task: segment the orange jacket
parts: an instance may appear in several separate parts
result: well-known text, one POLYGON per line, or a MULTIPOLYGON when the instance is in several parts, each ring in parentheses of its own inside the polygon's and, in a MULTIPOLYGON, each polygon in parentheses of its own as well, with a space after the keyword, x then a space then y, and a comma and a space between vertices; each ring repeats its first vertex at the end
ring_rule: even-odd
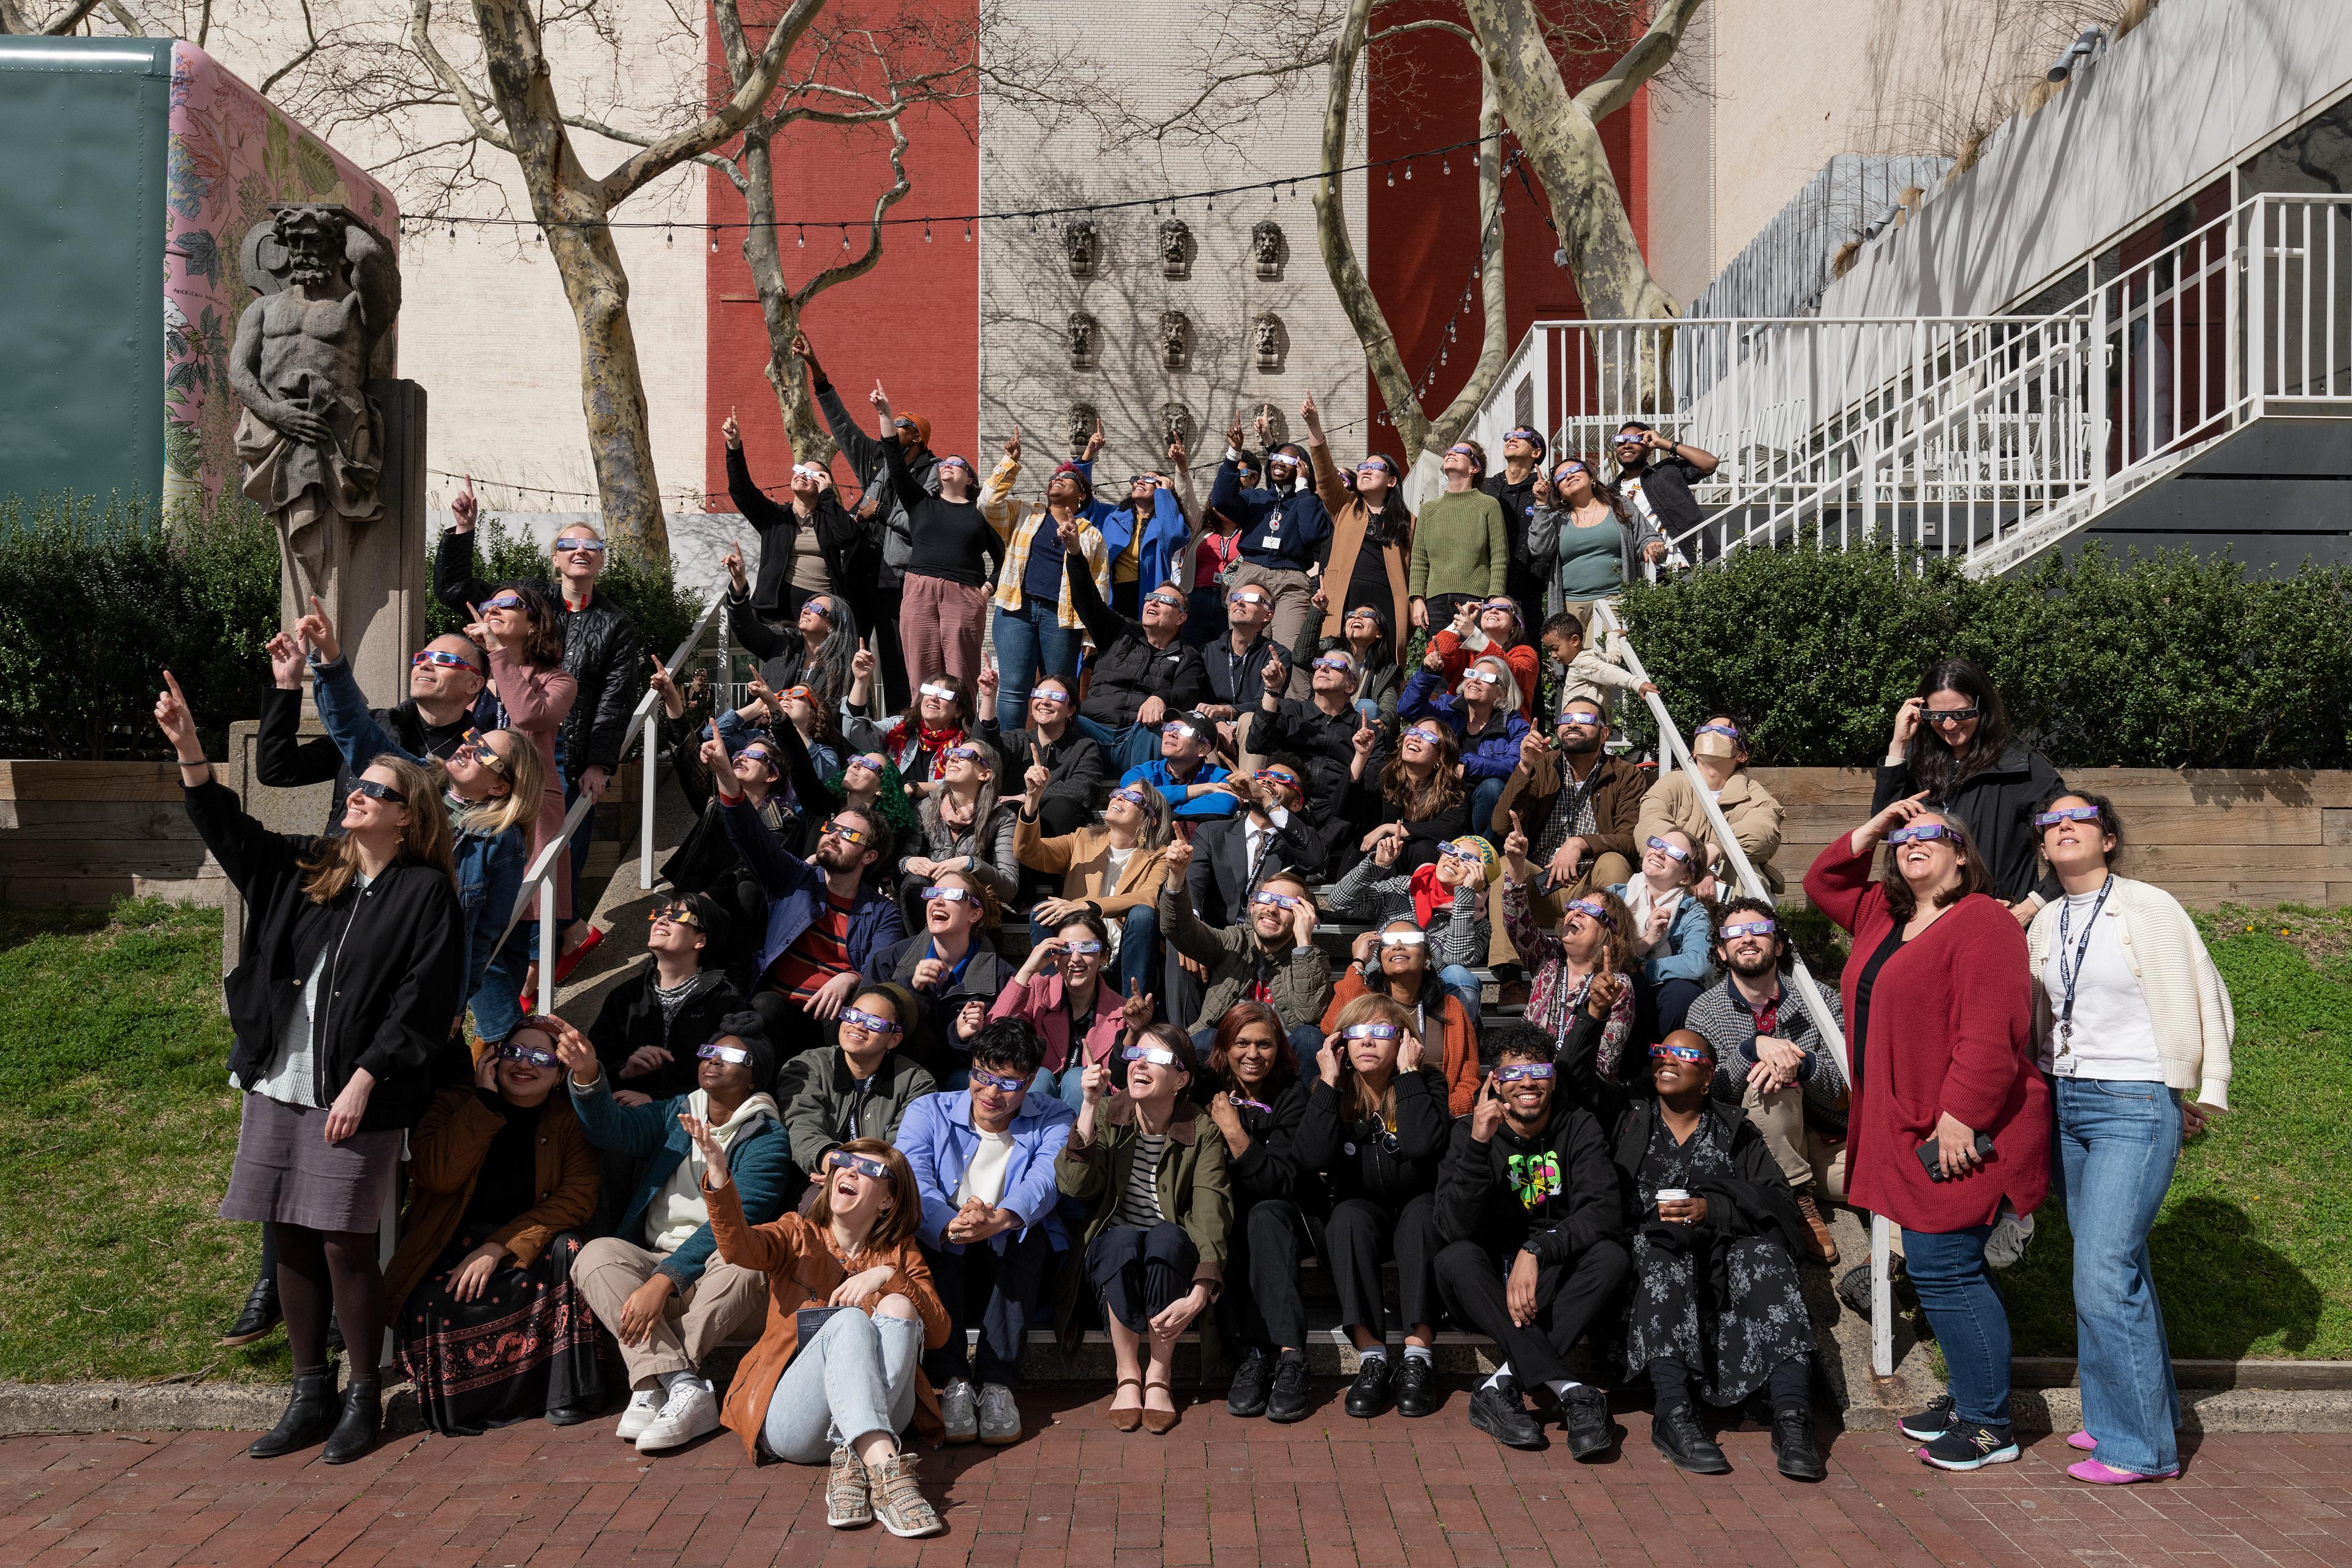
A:
MULTIPOLYGON (((1459 1117, 1473 1110, 1483 1076, 1479 1066, 1475 1030, 1460 1000, 1439 985, 1433 973, 1424 978, 1424 996, 1434 991, 1444 1003, 1443 1029, 1444 1058, 1442 1064, 1432 1064, 1425 1056, 1423 1065, 1442 1065, 1448 1089, 1449 1114, 1459 1117)), ((1332 1000, 1320 1024, 1327 1034, 1336 1030, 1339 1013, 1350 1001, 1369 991, 1359 966, 1351 963, 1335 979, 1332 1000)))

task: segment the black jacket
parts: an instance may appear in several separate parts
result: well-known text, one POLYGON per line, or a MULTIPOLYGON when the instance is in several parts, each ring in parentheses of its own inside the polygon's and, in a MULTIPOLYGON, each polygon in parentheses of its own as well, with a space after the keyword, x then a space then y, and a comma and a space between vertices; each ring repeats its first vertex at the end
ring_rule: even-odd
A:
POLYGON ((1336 1087, 1319 1079, 1307 1090, 1307 1106, 1293 1145, 1301 1169, 1325 1173, 1332 1201, 1364 1197, 1392 1212, 1415 1196, 1433 1192, 1450 1131, 1447 1090, 1441 1068, 1427 1066, 1394 1079, 1398 1149, 1386 1150, 1373 1121, 1357 1120, 1351 1105, 1343 1106, 1336 1087))
POLYGON ((1319 878, 1325 846, 1303 812, 1290 813, 1287 822, 1276 829, 1252 878, 1247 860, 1246 811, 1199 825, 1186 881, 1195 913, 1211 927, 1240 924, 1248 896, 1265 877, 1286 868, 1296 868, 1319 878))
POLYGON ((658 972, 649 965, 622 982, 606 997, 587 1034, 596 1055, 616 1089, 639 1091, 658 1101, 691 1092, 698 1085, 697 1047, 717 1037, 719 1020, 749 1005, 725 973, 705 967, 674 1016, 667 1021, 654 989, 658 972), (635 1049, 649 1046, 668 1049, 672 1060, 646 1075, 632 1078, 623 1075, 623 1066, 635 1049))
MULTIPOLYGON (((349 769, 331 740, 322 735, 305 739, 299 734, 301 690, 278 689, 273 684, 262 690, 254 758, 256 782, 270 788, 299 788, 331 781, 337 787, 328 805, 327 836, 341 836, 345 800, 351 788, 349 769)), ((372 714, 410 754, 446 759, 461 742, 467 729, 488 722, 481 715, 470 712, 456 725, 436 728, 425 724, 412 698, 392 708, 371 710, 372 714)))
POLYGON ((1482 1144, 1473 1137, 1473 1116, 1458 1117, 1438 1180, 1434 1220, 1444 1241, 1472 1240, 1497 1258, 1526 1247, 1543 1266, 1569 1264, 1597 1241, 1621 1235, 1623 1227, 1619 1184, 1599 1121, 1567 1096, 1555 1091, 1548 1126, 1535 1138, 1521 1138, 1506 1119, 1490 1141, 1482 1144), (1530 1205, 1526 1189, 1539 1184, 1544 1189, 1530 1205))
POLYGON ((1114 731, 1132 724, 1144 701, 1158 695, 1170 715, 1195 708, 1209 698, 1210 686, 1200 651, 1178 637, 1164 650, 1152 647, 1139 623, 1114 614, 1104 603, 1088 571, 1069 572, 1066 552, 1065 568, 1072 603, 1095 647, 1088 689, 1079 710, 1087 718, 1114 731))
MULTIPOLYGON (((1637 1179, 1660 1111, 1654 1097, 1634 1099, 1618 1119, 1612 1142, 1621 1211, 1627 1227, 1645 1231, 1661 1243, 1679 1251, 1695 1240, 1777 1236, 1792 1261, 1801 1257, 1801 1237, 1807 1235, 1793 1193, 1757 1128, 1738 1107, 1727 1107, 1711 1100, 1703 1102, 1699 1128, 1694 1136, 1705 1137, 1727 1150, 1733 1173, 1729 1177, 1699 1177, 1690 1193, 1707 1201, 1707 1215, 1695 1226, 1664 1224, 1639 1205, 1637 1179)), ((1726 1248, 1709 1247, 1712 1258, 1706 1276, 1711 1300, 1720 1303, 1729 1299, 1726 1248)))
MULTIPOLYGON (((741 633, 741 622, 755 617, 787 621, 792 562, 802 521, 792 504, 770 497, 751 480, 741 447, 730 447, 725 455, 730 499, 760 537, 760 554, 748 605, 752 616, 736 615, 730 597, 730 624, 749 649, 752 640, 741 633)), ((879 554, 873 540, 828 489, 819 492, 813 504, 811 520, 831 584, 856 605, 860 588, 872 583, 879 570, 879 554)))
MULTIPOLYGON (((2039 840, 2028 819, 2032 807, 2051 791, 2064 784, 2059 772, 2032 747, 2013 739, 1994 762, 1962 780, 1946 801, 1929 803, 1951 813, 1968 827, 1992 879, 1994 894, 2005 902, 2014 902, 2038 890, 2045 902, 2054 900, 2062 890, 2053 874, 2040 873, 2037 861, 2039 840)), ((1924 734, 1914 740, 1910 755, 1903 763, 1878 766, 1872 811, 1874 816, 1895 801, 1919 792, 1911 761, 1920 747, 1943 743, 1924 734)))
POLYGON ((1327 1214, 1329 1204, 1320 1174, 1301 1169, 1297 1152, 1297 1136, 1307 1109, 1307 1085, 1296 1080, 1276 1094, 1268 1111, 1236 1104, 1235 1110, 1251 1140, 1248 1149, 1230 1162, 1227 1173, 1237 1223, 1254 1204, 1267 1199, 1288 1199, 1311 1217, 1327 1214))
MULTIPOLYGON (((1536 568, 1530 553, 1528 542, 1536 475, 1543 470, 1541 458, 1526 479, 1516 485, 1509 482, 1506 470, 1498 469, 1479 487, 1496 500, 1504 517, 1511 563, 1524 572, 1536 568)), ((1531 637, 1536 628, 1528 628, 1531 637)))
POLYGON ((916 989, 913 977, 918 965, 929 954, 932 941, 927 930, 917 930, 913 934, 871 953, 861 972, 861 984, 893 982, 914 993, 922 1006, 921 1024, 903 1036, 898 1050, 942 1084, 951 1071, 971 1067, 969 1047, 955 1038, 955 1021, 966 1002, 976 1001, 992 1009, 1013 971, 1002 958, 983 931, 975 931, 963 972, 946 981, 937 992, 916 989))
POLYGON ((314 1029, 314 1099, 329 1107, 360 1068, 376 1079, 359 1131, 406 1130, 421 1117, 435 1090, 429 1069, 464 1005, 464 919, 451 879, 439 869, 404 859, 394 862, 362 891, 352 885, 329 905, 314 905, 303 893, 300 864, 319 842, 313 837, 277 835, 243 812, 236 795, 215 780, 184 791, 189 818, 246 904, 241 962, 223 984, 235 1037, 228 1068, 247 1087, 267 1075, 308 976, 296 959, 297 934, 313 921, 331 921, 314 1029))
MULTIPOLYGON (((566 780, 576 781, 589 765, 617 771, 629 715, 646 688, 638 634, 628 616, 608 597, 596 594, 576 612, 566 606, 561 582, 550 581, 541 585, 558 607, 564 627, 563 668, 578 684, 575 700, 558 733, 566 780)), ((435 560, 435 592, 444 605, 460 611, 490 596, 492 585, 474 577, 474 531, 443 531, 435 560)))
POLYGON ((1707 476, 1685 459, 1668 454, 1639 469, 1620 469, 1616 481, 1621 487, 1625 478, 1639 477, 1643 495, 1655 515, 1657 526, 1670 540, 1703 521, 1704 513, 1692 490, 1693 483, 1707 476))
POLYGON ((1090 816, 1096 799, 1108 794, 1102 750, 1073 725, 1066 725, 1059 742, 1043 742, 1030 728, 1001 732, 992 716, 982 720, 977 728, 981 738, 990 743, 998 754, 997 776, 1002 799, 1017 800, 1022 793, 1022 780, 1032 762, 1031 746, 1040 746, 1050 780, 1044 792, 1045 798, 1067 797, 1076 799, 1090 816))
POLYGON ((1264 670, 1276 646, 1269 631, 1262 630, 1257 639, 1245 653, 1235 654, 1228 633, 1199 651, 1214 703, 1235 709, 1238 715, 1255 711, 1262 700, 1264 670))
MULTIPOLYGON (((836 390, 827 380, 815 379, 812 387, 829 432, 866 491, 877 500, 877 509, 872 524, 860 522, 860 530, 877 541, 879 563, 878 586, 895 591, 902 584, 904 566, 912 554, 911 523, 887 481, 881 442, 865 430, 850 416, 836 390)), ((937 493, 937 456, 927 447, 918 447, 905 456, 912 479, 932 493, 937 493)))

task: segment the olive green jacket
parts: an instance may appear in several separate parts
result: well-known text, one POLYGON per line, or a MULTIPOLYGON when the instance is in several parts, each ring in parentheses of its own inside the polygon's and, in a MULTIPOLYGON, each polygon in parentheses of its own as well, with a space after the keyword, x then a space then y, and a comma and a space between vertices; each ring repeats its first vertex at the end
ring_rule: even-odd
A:
MULTIPOLYGON (((1193 1281, 1208 1285, 1213 1300, 1221 1289, 1233 1215, 1226 1142, 1205 1110, 1180 1102, 1157 1173, 1157 1190, 1160 1211, 1183 1227, 1199 1254, 1193 1281)), ((1113 1223, 1134 1161, 1138 1131, 1133 1100, 1120 1094, 1099 1107, 1093 1139, 1081 1145, 1075 1130, 1058 1159, 1056 1172, 1060 1191, 1087 1205, 1072 1253, 1058 1272, 1055 1321, 1066 1349, 1075 1344, 1074 1320, 1088 1272, 1083 1258, 1090 1247, 1113 1223)), ((1193 1321, 1203 1337, 1203 1364, 1213 1359, 1214 1311, 1204 1310, 1193 1321)))

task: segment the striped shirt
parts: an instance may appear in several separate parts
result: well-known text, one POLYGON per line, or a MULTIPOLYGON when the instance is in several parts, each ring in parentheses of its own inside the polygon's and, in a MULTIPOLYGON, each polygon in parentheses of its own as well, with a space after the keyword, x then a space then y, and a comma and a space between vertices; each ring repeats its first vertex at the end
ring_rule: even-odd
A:
POLYGON ((767 988, 782 993, 796 1004, 805 1005, 828 980, 853 968, 846 947, 852 900, 838 899, 828 891, 824 910, 776 960, 770 972, 767 988))
POLYGON ((1115 1217, 1115 1223, 1146 1228, 1162 1223, 1166 1218, 1159 1200, 1156 1176, 1169 1140, 1167 1134, 1138 1134, 1134 1155, 1115 1217))
MULTIPOLYGON (((1008 457, 1000 462, 982 489, 980 510, 1006 543, 993 603, 1007 613, 1019 613, 1024 606, 1023 584, 1032 546, 1039 529, 1055 526, 1042 501, 1025 513, 1011 499, 1011 489, 1020 471, 1019 460, 1008 457)), ((1088 521, 1082 531, 1080 548, 1103 600, 1108 604, 1110 595, 1108 547, 1099 529, 1088 521)), ((1059 593, 1057 620, 1061 626, 1076 629, 1083 624, 1073 605, 1066 575, 1059 593)))

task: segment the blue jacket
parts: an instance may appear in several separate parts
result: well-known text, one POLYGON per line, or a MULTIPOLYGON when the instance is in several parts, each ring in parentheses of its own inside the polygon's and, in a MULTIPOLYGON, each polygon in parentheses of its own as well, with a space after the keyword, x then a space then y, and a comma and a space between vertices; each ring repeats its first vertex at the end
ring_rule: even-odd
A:
MULTIPOLYGON (((1171 807, 1173 817, 1191 820, 1231 817, 1240 809, 1239 797, 1220 793, 1181 802, 1171 791, 1186 787, 1173 782, 1165 758, 1156 758, 1130 768, 1119 780, 1119 784, 1146 784, 1158 790, 1171 807)), ((1228 771, 1212 763, 1204 762, 1188 783, 1214 783, 1229 777, 1228 771)))
POLYGON ((1319 546, 1332 534, 1332 523, 1322 503, 1311 487, 1284 495, 1265 488, 1243 489, 1237 465, 1229 458, 1220 466, 1207 505, 1240 524, 1240 551, 1243 559, 1269 568, 1306 572, 1317 563, 1319 546))
MULTIPOLYGON (((463 999, 471 999, 480 986, 497 945, 514 910, 527 867, 534 816, 495 837, 461 829, 456 831, 453 851, 459 904, 465 917, 463 999)), ((435 759, 405 751, 370 710, 345 658, 313 662, 315 702, 327 732, 354 777, 377 755, 390 752, 430 771, 435 759)))
MULTIPOLYGON (((1190 535, 1180 503, 1170 489, 1161 488, 1155 492, 1152 514, 1145 528, 1139 561, 1139 581, 1142 593, 1175 579, 1178 561, 1190 535)), ((1095 520, 1114 562, 1125 552, 1133 538, 1136 513, 1123 505, 1095 520)))
MULTIPOLYGON (((1712 921, 1706 906, 1696 897, 1687 892, 1680 899, 1664 940, 1643 963, 1643 975, 1653 988, 1669 980, 1684 979, 1705 982, 1711 968, 1712 921)), ((1609 890, 1623 900, 1631 882, 1612 886, 1609 890)))
MULTIPOLYGON (((730 838, 742 860, 768 896, 767 925, 757 965, 762 974, 815 920, 827 893, 825 873, 785 849, 743 795, 730 802, 721 802, 720 814, 730 838)), ((852 969, 862 970, 873 953, 907 935, 898 903, 863 882, 848 914, 847 957, 852 969)))
MULTIPOLYGON (((643 1247, 645 1218, 650 1205, 690 1151, 691 1142, 677 1120, 692 1097, 684 1095, 642 1106, 622 1106, 612 1096, 609 1074, 602 1074, 587 1089, 571 1086, 572 1105, 588 1141, 597 1148, 645 1162, 628 1204, 613 1233, 620 1238, 643 1247)), ((761 1114, 737 1134, 727 1151, 729 1169, 750 1225, 764 1224, 779 1217, 801 1183, 801 1173, 792 1162, 789 1137, 781 1121, 761 1114)), ((658 1266, 682 1294, 699 1279, 716 1246, 707 1221, 658 1266)))
MULTIPOLYGON (((964 1246, 945 1240, 944 1228, 959 1212, 955 1198, 981 1135, 972 1124, 971 1093, 966 1090, 929 1094, 911 1102, 894 1142, 913 1171, 923 1203, 919 1232, 923 1245, 934 1250, 961 1254, 964 1246)), ((1059 1221, 1056 1164, 1076 1120, 1076 1112, 1058 1098, 1033 1091, 1026 1096, 1009 1126, 1014 1147, 1008 1163, 1000 1206, 1022 1215, 1025 1229, 1043 1222, 1054 1250, 1064 1250, 1068 1241, 1059 1221)), ((991 1239, 992 1249, 1001 1254, 1014 1232, 1004 1232, 991 1239)))
POLYGON ((1458 697, 1441 691, 1439 674, 1418 669, 1406 683, 1396 708, 1400 721, 1435 717, 1446 725, 1462 743, 1461 759, 1465 781, 1471 784, 1488 779, 1507 779, 1518 765, 1521 744, 1531 727, 1515 710, 1501 713, 1502 726, 1474 739, 1466 737, 1467 708, 1458 697))

